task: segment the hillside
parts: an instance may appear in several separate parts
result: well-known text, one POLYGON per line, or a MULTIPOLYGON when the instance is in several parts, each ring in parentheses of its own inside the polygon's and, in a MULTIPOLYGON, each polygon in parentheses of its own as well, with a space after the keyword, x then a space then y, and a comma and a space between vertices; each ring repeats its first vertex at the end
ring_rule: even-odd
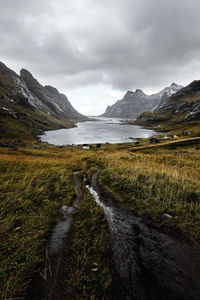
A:
POLYGON ((0 131, 1 129, 0 140, 8 140, 12 142, 15 140, 31 139, 45 130, 49 130, 53 129, 66 127, 67 128, 74 126, 76 121, 83 121, 88 119, 75 110, 65 95, 59 93, 56 88, 49 86, 43 86, 26 70, 22 69, 20 72, 20 76, 10 69, 4 64, 0 62, 0 131))
POLYGON ((172 82, 171 87, 167 87, 158 93, 150 95, 146 95, 141 89, 136 89, 136 91, 135 92, 129 91, 127 92, 123 98, 123 99, 119 100, 114 104, 112 106, 108 106, 104 114, 100 115, 103 117, 114 117, 129 118, 134 119, 142 113, 142 112, 147 111, 151 111, 166 103, 170 96, 178 91, 183 87, 172 82))
POLYGON ((155 128, 160 131, 167 131, 172 130, 175 128, 185 128, 191 129, 195 128, 195 134, 199 135, 200 127, 200 80, 196 80, 170 97, 167 102, 162 105, 157 109, 151 112, 147 112, 143 113, 139 116, 135 122, 137 124, 152 128, 155 128))

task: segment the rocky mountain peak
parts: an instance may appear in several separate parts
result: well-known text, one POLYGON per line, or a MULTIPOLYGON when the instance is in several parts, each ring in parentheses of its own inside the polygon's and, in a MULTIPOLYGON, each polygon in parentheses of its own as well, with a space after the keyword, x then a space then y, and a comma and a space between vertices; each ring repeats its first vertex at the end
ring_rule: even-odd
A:
POLYGON ((131 91, 127 91, 123 99, 119 100, 114 104, 106 109, 105 113, 101 116, 108 117, 116 117, 135 118, 138 116, 143 112, 148 111, 152 111, 159 107, 160 105, 164 105, 168 100, 171 96, 172 94, 177 93, 180 89, 184 88, 182 86, 175 84, 177 83, 172 83, 170 87, 167 87, 158 93, 150 95, 146 95, 141 89, 136 89, 135 92, 131 91))
POLYGON ((173 88, 174 87, 179 86, 177 84, 173 82, 173 83, 169 86, 173 88))
POLYGON ((25 77, 29 77, 33 78, 32 74, 27 70, 22 68, 20 71, 20 76, 23 77, 24 76, 25 77))
POLYGON ((0 63, 0 69, 1 71, 6 70, 8 70, 7 66, 3 63, 1 61, 0 63))
POLYGON ((15 105, 19 105, 33 111, 43 112, 49 119, 49 115, 50 116, 56 119, 64 119, 62 120, 71 119, 75 120, 78 119, 82 120, 87 118, 86 117, 77 112, 73 107, 65 95, 59 93, 59 92, 56 88, 49 86, 45 87, 38 82, 29 71, 25 69, 21 69, 20 76, 10 69, 4 64, 0 62, 0 86, 3 86, 2 92, 0 88, 0 99, 2 99, 2 106, 9 109, 12 108, 12 111, 16 111, 15 105))
POLYGON ((134 92, 132 91, 127 91, 124 97, 125 98, 129 96, 134 94, 134 92))
POLYGON ((188 85, 188 89, 190 89, 194 91, 199 91, 200 89, 200 80, 196 80, 192 82, 188 85))
POLYGON ((138 96, 139 95, 144 96, 146 94, 140 89, 136 89, 135 92, 138 96))
POLYGON ((13 77, 11 78, 15 77, 17 77, 15 78, 19 77, 15 72, 7 67, 4 63, 0 62, 0 74, 3 75, 7 75, 13 77))
POLYGON ((28 86, 34 84, 35 86, 36 84, 38 88, 41 87, 40 83, 37 81, 29 71, 25 69, 21 69, 20 72, 20 77, 26 82, 28 86))

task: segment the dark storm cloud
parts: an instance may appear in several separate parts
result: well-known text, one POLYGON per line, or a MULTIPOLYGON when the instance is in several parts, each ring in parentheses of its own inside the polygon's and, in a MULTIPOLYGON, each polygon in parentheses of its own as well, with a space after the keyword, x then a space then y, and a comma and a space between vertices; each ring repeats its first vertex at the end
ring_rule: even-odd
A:
POLYGON ((62 0, 53 1, 49 0, 20 0, 16 1, 10 0, 0 0, 0 34, 1 38, 0 49, 1 60, 18 66, 22 66, 30 70, 47 81, 55 78, 55 81, 72 86, 87 85, 98 83, 110 85, 114 88, 123 90, 135 87, 147 88, 158 86, 166 81, 179 78, 182 71, 182 81, 189 77, 184 74, 188 69, 192 70, 191 66, 200 62, 200 40, 199 36, 200 20, 199 16, 200 4, 199 0, 170 0, 166 1, 154 0, 112 0, 108 1, 102 0, 70 0, 66 1, 62 0))

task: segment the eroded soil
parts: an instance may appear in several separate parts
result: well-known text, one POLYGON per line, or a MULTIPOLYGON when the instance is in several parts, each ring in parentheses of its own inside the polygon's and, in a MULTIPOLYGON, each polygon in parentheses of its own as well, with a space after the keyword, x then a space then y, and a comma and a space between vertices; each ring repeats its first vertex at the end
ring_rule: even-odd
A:
POLYGON ((111 239, 111 244, 116 272, 113 288, 113 299, 119 299, 164 300, 195 300, 200 299, 200 260, 199 251, 195 250, 192 246, 185 241, 173 235, 159 232, 154 228, 147 226, 142 219, 136 217, 118 200, 103 186, 98 181, 99 170, 93 175, 91 184, 88 188, 95 198, 97 203, 102 206, 106 215, 109 224, 111 239))
MULTIPOLYGON (((98 181, 99 169, 91 179, 91 185, 87 187, 96 200, 97 204, 102 207, 109 223, 110 237, 110 241, 115 269, 113 276, 112 290, 113 294, 112 299, 118 299, 123 300, 127 299, 140 300, 200 300, 200 259, 199 252, 187 242, 176 235, 161 232, 145 223, 142 219, 134 216, 126 206, 109 191, 98 181)), ((63 220, 57 223, 53 230, 51 238, 46 250, 45 265, 43 270, 38 273, 32 283, 30 290, 26 299, 36 300, 45 299, 68 299, 65 293, 66 289, 66 265, 68 254, 69 237, 68 235, 72 218, 71 213, 79 207, 82 196, 81 191, 81 184, 78 179, 76 171, 73 177, 76 195, 73 207, 62 207, 63 213, 63 220)))

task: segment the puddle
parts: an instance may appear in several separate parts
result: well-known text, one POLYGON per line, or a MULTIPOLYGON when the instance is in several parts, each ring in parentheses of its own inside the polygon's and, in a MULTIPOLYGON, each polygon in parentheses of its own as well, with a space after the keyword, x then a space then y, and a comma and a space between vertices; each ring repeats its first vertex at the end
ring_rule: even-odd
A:
POLYGON ((64 216, 65 216, 69 214, 73 213, 78 210, 75 208, 76 207, 62 205, 61 210, 62 211, 64 216))
POLYGON ((105 204, 100 201, 100 198, 98 194, 94 189, 94 188, 88 185, 86 187, 89 191, 90 193, 94 198, 97 204, 101 207, 102 207, 106 216, 109 220, 110 223, 113 223, 115 212, 114 214, 114 209, 105 205, 105 204))
MULTIPOLYGON (((71 216, 66 216, 65 214, 64 220, 58 222, 55 226, 53 230, 48 249, 49 255, 54 255, 60 251, 61 250, 68 232, 69 232, 71 224, 72 218, 71 216)), ((66 210, 65 213, 66 215, 66 210)))

